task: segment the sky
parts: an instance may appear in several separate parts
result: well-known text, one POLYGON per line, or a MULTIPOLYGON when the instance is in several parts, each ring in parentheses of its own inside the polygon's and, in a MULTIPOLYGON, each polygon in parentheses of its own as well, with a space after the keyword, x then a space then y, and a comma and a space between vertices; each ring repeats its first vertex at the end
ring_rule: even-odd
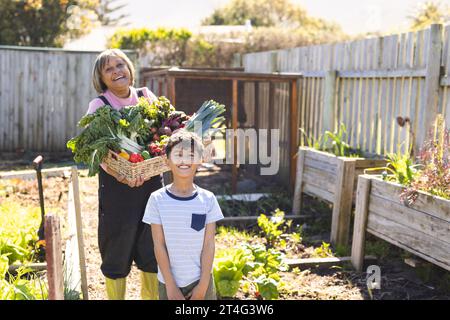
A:
MULTIPOLYGON (((407 16, 412 14, 414 7, 423 1, 415 0, 294 0, 290 0, 304 7, 310 15, 334 21, 340 24, 345 32, 352 35, 358 33, 380 31, 397 31, 408 23, 407 16)), ((183 27, 191 27, 198 26, 203 18, 211 14, 215 9, 225 4, 230 0, 158 0, 118 0, 117 3, 128 3, 127 7, 123 9, 124 13, 128 13, 131 26, 140 27, 144 26, 154 28, 160 26, 183 27)), ((441 3, 450 5, 450 0, 441 0, 441 3)))

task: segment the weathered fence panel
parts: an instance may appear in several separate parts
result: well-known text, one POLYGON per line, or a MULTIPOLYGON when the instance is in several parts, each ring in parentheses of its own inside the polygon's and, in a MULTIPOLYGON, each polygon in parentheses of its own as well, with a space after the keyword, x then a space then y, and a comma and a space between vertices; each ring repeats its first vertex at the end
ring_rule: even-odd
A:
MULTIPOLYGON (((401 34, 342 43, 303 47, 284 50, 245 54, 243 60, 246 72, 301 72, 304 77, 299 82, 298 127, 304 128, 308 136, 318 138, 332 124, 334 128, 341 122, 346 125, 350 144, 367 152, 383 154, 404 150, 410 145, 419 149, 437 113, 444 113, 448 125, 450 125, 450 78, 446 75, 450 74, 450 26, 432 25, 429 29, 401 34), (411 125, 400 127, 397 123, 397 116, 409 117, 411 125)), ((285 89, 274 101, 276 110, 280 109, 279 105, 290 92, 285 89)), ((265 105, 270 102, 261 97, 260 104, 265 105)), ((286 159, 282 159, 281 167, 287 166, 286 159)), ((305 143, 299 131, 299 142, 305 143)))
MULTIPOLYGON (((78 133, 77 123, 81 116, 86 113, 89 101, 98 95, 92 87, 91 74, 95 59, 99 52, 91 52, 71 51, 56 49, 0 46, 0 152, 12 152, 20 150, 39 151, 66 151, 66 141, 78 133)), ((135 52, 127 52, 131 59, 135 60, 135 52)))

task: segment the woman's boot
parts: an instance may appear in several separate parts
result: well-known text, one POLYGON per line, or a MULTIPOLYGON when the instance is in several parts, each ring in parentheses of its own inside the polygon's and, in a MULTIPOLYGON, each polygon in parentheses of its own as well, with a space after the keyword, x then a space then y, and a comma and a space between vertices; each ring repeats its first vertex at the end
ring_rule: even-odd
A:
POLYGON ((158 300, 158 282, 157 275, 156 273, 142 272, 141 273, 141 296, 142 300, 158 300))
POLYGON ((125 298, 126 286, 126 278, 111 279, 106 277, 105 278, 107 296, 109 300, 124 300, 125 298))

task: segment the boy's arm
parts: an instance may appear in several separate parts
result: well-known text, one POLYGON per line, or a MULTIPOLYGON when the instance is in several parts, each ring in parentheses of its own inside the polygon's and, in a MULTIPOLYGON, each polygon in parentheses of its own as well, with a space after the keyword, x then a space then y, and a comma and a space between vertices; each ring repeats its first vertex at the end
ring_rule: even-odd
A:
POLYGON ((204 299, 209 285, 213 263, 215 251, 215 222, 206 225, 204 240, 201 256, 201 275, 200 280, 198 284, 194 289, 190 298, 190 300, 204 299))
POLYGON ((151 224, 152 234, 153 241, 154 245, 155 256, 159 267, 164 278, 167 294, 169 300, 185 300, 184 296, 180 290, 177 286, 173 276, 170 269, 170 263, 165 243, 164 234, 161 224, 151 224))

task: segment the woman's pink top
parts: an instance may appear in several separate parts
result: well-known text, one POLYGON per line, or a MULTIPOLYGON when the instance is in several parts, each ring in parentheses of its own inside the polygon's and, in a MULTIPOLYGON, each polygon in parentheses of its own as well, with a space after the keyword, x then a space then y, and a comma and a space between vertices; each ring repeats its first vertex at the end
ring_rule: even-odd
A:
MULTIPOLYGON (((146 87, 136 89, 136 88, 130 86, 131 92, 130 97, 124 98, 120 98, 113 94, 110 90, 106 90, 102 95, 107 99, 114 109, 120 110, 122 108, 126 106, 134 105, 138 103, 138 97, 137 90, 142 90, 144 97, 149 98, 151 104, 154 100, 158 98, 146 87)), ((91 114, 95 112, 100 107, 104 106, 104 102, 99 98, 95 98, 89 103, 89 107, 87 113, 87 114, 91 114)))

